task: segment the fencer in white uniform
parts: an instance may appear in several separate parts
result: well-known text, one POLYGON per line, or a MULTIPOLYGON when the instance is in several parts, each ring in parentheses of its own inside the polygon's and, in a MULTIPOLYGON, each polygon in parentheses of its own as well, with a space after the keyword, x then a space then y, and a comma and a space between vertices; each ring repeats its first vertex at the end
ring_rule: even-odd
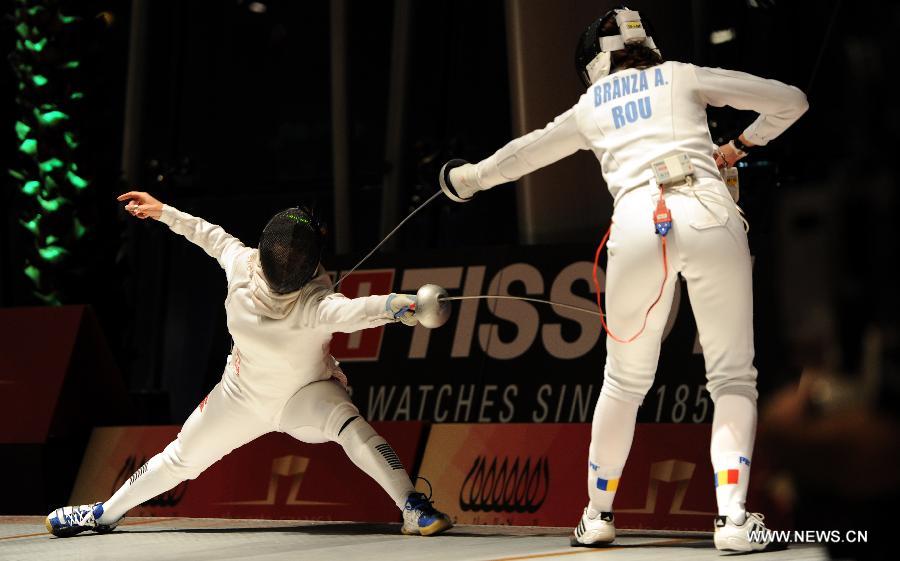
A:
POLYGON ((451 527, 449 519, 434 508, 423 494, 417 493, 395 452, 361 415, 346 391, 347 380, 328 348, 334 332, 352 332, 397 321, 415 325, 414 296, 391 294, 350 299, 332 290, 330 277, 318 262, 321 252, 317 223, 305 209, 288 209, 272 219, 263 234, 259 250, 247 246, 218 226, 160 203, 145 193, 131 192, 119 198, 135 216, 156 218, 216 259, 227 276, 226 322, 234 343, 221 380, 188 418, 176 439, 144 465, 109 499, 102 503, 57 509, 46 518, 47 529, 57 536, 67 536, 89 529, 100 532, 111 531, 128 510, 186 480, 194 478, 229 452, 267 433, 278 430, 306 443, 338 442, 354 464, 376 481, 403 512, 403 533, 429 536, 451 527), (272 289, 305 265, 311 269, 287 291, 272 289), (298 257, 283 260, 293 241, 298 257), (268 254, 282 260, 279 264, 264 266, 268 254), (279 234, 273 223, 287 228, 279 234))
POLYGON ((719 516, 715 519, 716 544, 720 549, 755 550, 766 545, 749 537, 752 530, 764 528, 761 515, 746 513, 745 504, 756 425, 756 380, 752 320, 751 259, 742 218, 716 164, 732 164, 754 146, 764 145, 781 134, 807 110, 806 97, 798 88, 739 72, 662 60, 651 37, 646 36, 638 13, 627 9, 611 11, 590 26, 583 37, 578 55, 587 88, 576 104, 544 127, 512 141, 476 165, 453 160, 442 169, 441 185, 450 198, 463 202, 481 190, 512 181, 580 150, 594 151, 614 202, 606 275, 606 319, 609 331, 623 341, 638 333, 663 282, 662 243, 654 228, 654 214, 661 192, 673 221, 668 237, 668 272, 661 298, 647 318, 646 329, 628 344, 608 335, 604 383, 594 414, 588 466, 589 503, 573 536, 573 545, 606 544, 616 537, 611 505, 632 443, 637 412, 655 377, 664 327, 671 308, 678 273, 686 282, 704 356, 709 391, 715 406, 711 443, 719 516), (726 106, 760 114, 738 139, 720 148, 713 143, 707 124, 706 106, 726 106), (693 167, 693 174, 660 190, 652 162, 685 153, 693 167))

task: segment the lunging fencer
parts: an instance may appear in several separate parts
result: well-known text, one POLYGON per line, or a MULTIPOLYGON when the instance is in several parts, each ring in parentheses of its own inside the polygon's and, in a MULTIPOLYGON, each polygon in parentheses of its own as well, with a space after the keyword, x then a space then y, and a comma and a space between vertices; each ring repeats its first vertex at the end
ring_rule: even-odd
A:
POLYGON ((295 207, 276 214, 263 230, 258 249, 247 247, 218 226, 164 204, 144 192, 129 192, 117 198, 135 218, 159 220, 215 258, 224 270, 227 282, 226 310, 228 328, 234 342, 221 380, 191 414, 175 440, 143 466, 108 500, 89 505, 60 507, 46 517, 47 530, 57 536, 69 536, 88 530, 103 533, 112 531, 124 516, 132 508, 200 474, 229 452, 267 433, 278 430, 306 443, 338 442, 355 465, 374 479, 402 511, 404 534, 435 535, 453 526, 447 516, 435 509, 427 496, 417 492, 393 449, 360 414, 346 391, 347 379, 328 349, 333 332, 348 333, 397 321, 415 326, 415 296, 400 294, 370 296, 351 299, 333 291, 329 276, 320 263, 324 231, 311 210, 295 207))
POLYGON ((793 124, 808 108, 806 96, 795 87, 743 73, 664 60, 636 11, 619 7, 593 22, 579 39, 575 67, 586 89, 576 104, 545 127, 514 140, 476 165, 455 160, 443 166, 440 186, 450 198, 462 203, 480 191, 517 179, 580 150, 594 151, 614 202, 606 275, 607 353, 602 390, 594 412, 588 466, 589 502, 572 536, 572 546, 606 545, 615 539, 613 500, 631 447, 638 409, 652 384, 657 367, 663 330, 671 308, 678 273, 686 282, 705 360, 707 388, 715 405, 710 449, 718 511, 714 524, 717 549, 747 551, 763 549, 767 543, 753 532, 765 529, 762 515, 746 512, 745 505, 757 419, 752 312, 751 259, 742 218, 719 168, 730 168, 756 146, 766 145, 793 124), (706 106, 727 106, 760 114, 739 137, 717 148, 707 126, 706 106))

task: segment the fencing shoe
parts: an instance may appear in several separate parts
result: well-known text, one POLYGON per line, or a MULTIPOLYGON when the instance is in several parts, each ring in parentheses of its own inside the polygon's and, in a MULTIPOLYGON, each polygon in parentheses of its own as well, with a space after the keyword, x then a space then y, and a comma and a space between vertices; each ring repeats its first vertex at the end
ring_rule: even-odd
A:
POLYGON ((747 513, 745 521, 739 525, 733 522, 728 516, 716 516, 714 523, 715 528, 714 539, 715 547, 722 551, 733 551, 746 552, 764 550, 770 541, 764 522, 764 515, 757 513, 747 513))
POLYGON ((447 515, 435 509, 431 501, 423 493, 415 492, 408 496, 403 512, 403 525, 401 529, 403 534, 429 536, 439 534, 454 526, 447 515))
POLYGON ((576 527, 573 535, 570 539, 571 546, 576 547, 601 547, 609 544, 614 541, 616 533, 614 522, 614 516, 612 512, 601 512, 597 518, 589 518, 586 508, 580 521, 576 527))
POLYGON ((92 530, 98 533, 111 533, 117 525, 118 521, 112 524, 100 524, 96 522, 103 515, 103 504, 99 502, 92 505, 70 506, 61 507, 49 514, 45 520, 45 525, 48 532, 57 537, 70 537, 87 530, 92 530))

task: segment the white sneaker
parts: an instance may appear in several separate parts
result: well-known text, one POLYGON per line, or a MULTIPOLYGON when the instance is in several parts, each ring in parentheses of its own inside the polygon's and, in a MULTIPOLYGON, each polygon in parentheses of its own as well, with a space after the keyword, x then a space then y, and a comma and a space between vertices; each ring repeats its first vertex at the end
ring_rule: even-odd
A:
POLYGON ((594 547, 607 545, 614 541, 616 533, 614 522, 614 516, 612 512, 601 512, 597 518, 590 518, 587 513, 587 509, 585 509, 580 521, 576 527, 573 535, 570 540, 570 545, 574 547, 594 547))
POLYGON ((766 531, 763 515, 758 513, 747 513, 744 523, 739 525, 733 522, 728 516, 716 516, 715 523, 714 543, 716 548, 723 551, 735 551, 746 552, 764 550, 769 544, 768 536, 761 535, 766 531))
POLYGON ((88 530, 92 530, 97 533, 108 533, 113 531, 120 521, 109 524, 101 524, 97 522, 104 512, 102 503, 98 502, 93 504, 77 506, 67 506, 56 509, 45 518, 45 526, 48 532, 58 537, 69 537, 88 530))
POLYGON ((422 493, 414 492, 408 496, 403 512, 403 524, 400 531, 406 535, 413 535, 430 536, 439 534, 453 527, 453 525, 448 516, 434 508, 431 500, 422 493))

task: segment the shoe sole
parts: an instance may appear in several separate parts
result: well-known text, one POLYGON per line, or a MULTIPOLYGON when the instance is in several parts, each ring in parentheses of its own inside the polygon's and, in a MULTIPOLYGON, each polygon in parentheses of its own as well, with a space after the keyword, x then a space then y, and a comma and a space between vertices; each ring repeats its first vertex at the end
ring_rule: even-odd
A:
POLYGON ((607 541, 598 541, 588 544, 580 542, 574 535, 570 537, 570 547, 595 548, 602 548, 610 546, 614 542, 614 538, 607 541))
POLYGON ((48 515, 45 519, 45 527, 50 534, 59 538, 65 538, 75 536, 89 529, 85 527, 62 528, 58 529, 54 528, 48 515))
POLYGON ((427 526, 415 529, 416 530, 409 530, 405 527, 401 527, 401 533, 405 535, 411 535, 432 536, 437 535, 446 531, 453 527, 453 523, 448 520, 444 519, 442 520, 438 520, 427 526))
POLYGON ((446 519, 442 519, 436 521, 430 525, 426 527, 420 529, 420 534, 424 536, 430 536, 437 535, 446 531, 453 527, 453 523, 446 519))
POLYGON ((54 529, 49 516, 45 517, 45 527, 48 533, 56 537, 64 538, 74 536, 90 529, 99 534, 107 534, 112 532, 116 529, 118 522, 114 525, 98 525, 93 528, 81 527, 65 529, 54 529))
POLYGON ((714 544, 717 550, 722 551, 747 552, 761 551, 765 549, 767 545, 757 544, 751 544, 745 540, 732 538, 723 538, 721 539, 714 539, 714 544))

